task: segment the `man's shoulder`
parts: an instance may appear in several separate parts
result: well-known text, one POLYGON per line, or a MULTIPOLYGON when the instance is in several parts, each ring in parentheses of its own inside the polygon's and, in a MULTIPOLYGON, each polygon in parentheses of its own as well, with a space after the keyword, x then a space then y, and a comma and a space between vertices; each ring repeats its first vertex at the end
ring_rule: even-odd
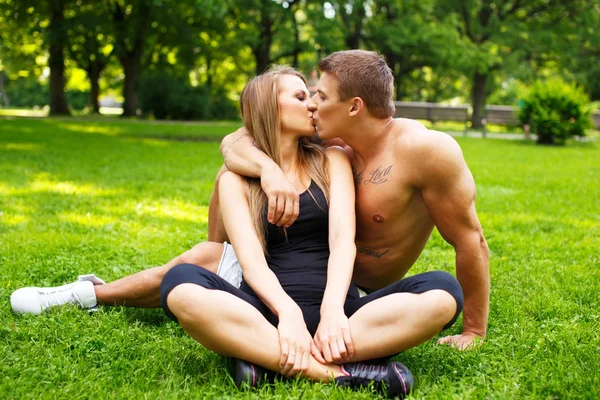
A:
POLYGON ((454 156, 462 155, 459 144, 451 136, 443 132, 429 129, 421 123, 415 120, 400 118, 394 120, 396 135, 396 149, 405 155, 412 155, 419 159, 423 157, 439 157, 444 155, 449 156, 456 155, 454 156))

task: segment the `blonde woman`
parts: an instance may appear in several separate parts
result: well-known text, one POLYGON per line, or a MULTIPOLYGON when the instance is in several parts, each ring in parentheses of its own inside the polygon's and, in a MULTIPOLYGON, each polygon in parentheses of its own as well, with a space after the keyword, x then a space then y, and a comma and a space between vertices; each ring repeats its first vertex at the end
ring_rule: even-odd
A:
POLYGON ((399 343, 394 331, 398 322, 396 307, 392 307, 397 289, 393 285, 362 298, 351 281, 356 250, 355 243, 354 185, 350 164, 343 151, 337 148, 324 149, 307 141, 314 133, 312 114, 307 108, 309 94, 304 77, 292 68, 278 67, 252 79, 243 91, 241 101, 244 124, 255 140, 257 146, 279 165, 300 194, 299 216, 293 225, 283 229, 266 222, 267 201, 258 180, 244 178, 228 171, 219 181, 220 207, 225 228, 242 268, 244 280, 239 289, 207 269, 190 264, 175 265, 165 276, 161 285, 161 302, 166 314, 179 322, 183 329, 204 346, 220 354, 238 359, 236 377, 238 383, 247 380, 252 386, 264 376, 265 369, 289 376, 300 374, 308 379, 353 387, 364 386, 372 382, 390 396, 403 396, 411 390, 414 377, 400 361, 377 366, 359 362, 395 354, 406 344, 399 343), (346 350, 345 358, 350 362, 343 364, 327 363, 312 341, 324 307, 338 310, 339 324, 350 326, 338 348, 346 350))

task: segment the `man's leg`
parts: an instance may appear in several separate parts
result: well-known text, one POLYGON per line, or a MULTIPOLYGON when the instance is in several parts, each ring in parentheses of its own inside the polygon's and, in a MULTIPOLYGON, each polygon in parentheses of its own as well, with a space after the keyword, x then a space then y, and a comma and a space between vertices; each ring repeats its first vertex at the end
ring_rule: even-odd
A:
POLYGON ((11 297, 11 305, 14 311, 20 313, 33 313, 38 314, 49 306, 55 304, 75 303, 87 308, 100 304, 151 308, 160 306, 159 299, 159 291, 160 283, 165 273, 177 264, 186 263, 200 265, 216 273, 222 251, 215 251, 217 246, 223 246, 220 244, 228 239, 220 215, 218 197, 218 183, 221 175, 228 170, 223 165, 216 177, 216 184, 211 197, 209 208, 209 227, 208 238, 218 243, 201 243, 162 266, 151 268, 100 286, 96 280, 93 285, 89 278, 57 288, 60 292, 57 297, 54 293, 48 296, 41 293, 52 292, 52 288, 26 288, 15 291, 11 297))
POLYGON ((220 177, 227 171, 227 168, 223 165, 219 171, 215 179, 215 183, 209 204, 208 223, 208 241, 222 243, 229 240, 220 214, 219 195, 218 189, 220 177))
POLYGON ((215 179, 215 184, 209 204, 208 227, 208 242, 199 244, 162 266, 151 268, 134 274, 104 285, 98 285, 94 287, 98 303, 108 305, 119 305, 149 308, 160 307, 160 284, 165 274, 174 266, 180 264, 193 264, 198 265, 217 274, 218 265, 222 252, 222 243, 228 240, 220 213, 218 187, 220 177, 228 170, 223 164, 215 179))
POLYGON ((456 278, 445 272, 435 271, 406 278, 387 287, 350 303, 347 308, 347 314, 351 316, 349 321, 355 352, 354 361, 358 361, 379 358, 393 355, 418 345, 430 339, 443 330, 452 325, 462 310, 463 300, 461 288, 456 278))
POLYGON ((78 305, 86 309, 94 309, 97 304, 118 305, 137 307, 160 307, 160 283, 166 272, 176 265, 183 262, 192 263, 203 266, 216 272, 223 252, 224 244, 208 242, 198 244, 188 251, 177 257, 166 265, 145 270, 110 283, 105 284, 93 275, 80 276, 76 282, 56 287, 29 287, 18 289, 11 294, 11 308, 17 313, 41 314, 45 310, 52 307, 70 304, 78 305))
POLYGON ((178 256, 165 265, 144 270, 106 284, 94 286, 97 300, 99 304, 110 305, 119 305, 146 308, 160 307, 160 284, 165 274, 174 266, 180 264, 194 264, 216 273, 223 250, 223 243, 205 242, 196 245, 191 249, 178 256))

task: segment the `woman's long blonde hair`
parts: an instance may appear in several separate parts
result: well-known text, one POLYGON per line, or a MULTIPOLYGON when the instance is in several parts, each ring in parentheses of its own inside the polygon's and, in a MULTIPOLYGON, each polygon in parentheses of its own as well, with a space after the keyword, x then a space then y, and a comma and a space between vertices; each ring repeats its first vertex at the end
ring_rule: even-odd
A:
MULTIPOLYGON (((245 87, 242 93, 240 101, 244 125, 253 137, 257 147, 273 160, 277 165, 281 167, 280 138, 281 124, 278 98, 279 90, 279 76, 284 75, 292 75, 300 78, 306 83, 304 76, 293 68, 285 66, 275 66, 266 72, 253 78, 245 87)), ((316 144, 309 142, 308 138, 303 137, 298 140, 298 154, 299 168, 306 171, 309 176, 322 190, 328 202, 329 196, 329 181, 327 157, 323 148, 316 144)), ((247 178, 249 186, 249 204, 254 226, 264 251, 266 252, 266 210, 267 198, 260 184, 260 179, 247 178)))

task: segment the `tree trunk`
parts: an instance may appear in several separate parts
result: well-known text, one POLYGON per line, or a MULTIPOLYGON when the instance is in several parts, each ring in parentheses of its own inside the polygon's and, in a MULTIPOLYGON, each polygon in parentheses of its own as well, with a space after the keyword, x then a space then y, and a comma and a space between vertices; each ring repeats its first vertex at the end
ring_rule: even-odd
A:
POLYGON ((488 73, 483 74, 475 71, 473 78, 472 97, 472 106, 473 110, 472 119, 472 129, 479 129, 483 128, 482 119, 484 115, 484 111, 486 100, 486 85, 489 75, 488 73))
POLYGON ((123 87, 123 92, 124 100, 122 116, 136 116, 138 107, 137 88, 137 82, 141 65, 141 61, 148 32, 152 12, 152 2, 142 1, 138 3, 139 9, 134 37, 129 37, 130 32, 128 28, 132 21, 127 19, 125 11, 118 2, 114 2, 113 19, 118 34, 117 47, 117 54, 125 75, 123 87), (127 45, 131 42, 132 46, 127 45))
POLYGON ((255 71, 257 75, 262 73, 269 67, 270 61, 270 48, 269 50, 270 45, 266 45, 263 41, 254 51, 254 55, 256 64, 256 69, 255 71))
POLYGON ((91 84, 90 97, 90 103, 92 107, 92 113, 98 114, 100 106, 99 105, 99 80, 101 71, 101 67, 94 61, 89 67, 87 73, 88 71, 88 78, 91 84))
POLYGON ((10 103, 5 87, 5 74, 3 70, 0 70, 0 98, 1 96, 5 107, 8 108, 10 107, 10 103))
POLYGON ((136 90, 140 67, 141 59, 141 51, 139 57, 131 55, 121 58, 121 62, 124 72, 125 77, 124 78, 123 95, 125 100, 123 106, 123 112, 122 116, 137 116, 138 100, 136 90))
POLYGON ((292 18, 294 30, 294 44, 293 61, 292 65, 294 68, 298 68, 299 66, 300 41, 300 34, 298 25, 298 21, 297 21, 295 12, 292 8, 291 13, 292 11, 292 18))
POLYGON ((49 51, 50 83, 50 115, 70 115, 66 100, 65 91, 64 92, 65 80, 64 47, 66 39, 63 23, 64 23, 64 5, 62 0, 56 0, 51 2, 51 16, 48 30, 50 42, 49 51))

